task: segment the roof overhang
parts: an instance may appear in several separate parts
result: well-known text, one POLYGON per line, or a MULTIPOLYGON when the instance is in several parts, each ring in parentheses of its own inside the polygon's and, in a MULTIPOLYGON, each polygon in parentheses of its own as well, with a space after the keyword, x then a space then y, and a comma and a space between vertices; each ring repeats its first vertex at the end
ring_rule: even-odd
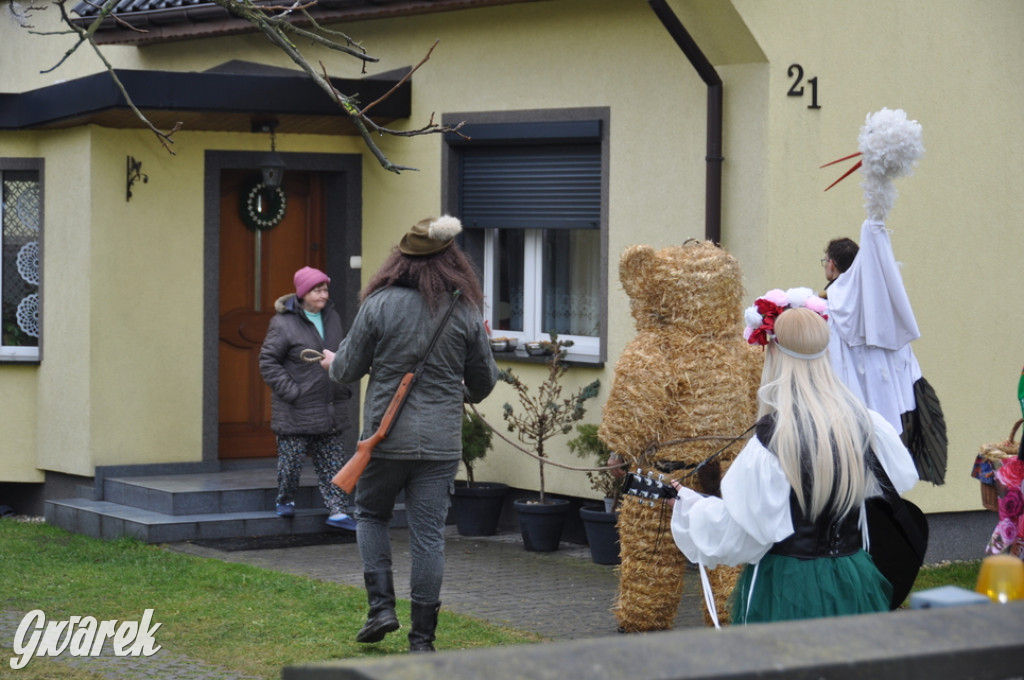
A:
MULTIPOLYGON (((158 128, 168 130, 181 121, 183 130, 250 132, 260 121, 276 120, 278 133, 349 135, 355 133, 355 128, 340 106, 303 72, 277 68, 265 73, 144 71, 117 69, 116 73, 138 109, 158 128)), ((51 129, 93 124, 114 128, 145 128, 108 72, 102 72, 18 94, 0 93, 0 130, 51 129)), ((332 79, 332 84, 342 93, 358 97, 359 104, 365 105, 377 100, 397 84, 402 76, 389 74, 359 79, 332 79)), ((409 116, 411 108, 411 81, 407 81, 373 109, 372 119, 382 126, 409 116)))
MULTIPOLYGON (((111 16, 105 17, 94 34, 97 44, 139 45, 254 32, 255 28, 246 21, 235 17, 217 3, 201 0, 118 0, 111 16)), ((318 0, 305 11, 320 24, 387 18, 546 0, 318 0)), ((71 19, 74 24, 86 29, 93 23, 104 3, 100 0, 83 0, 72 9, 79 17, 71 19)), ((309 24, 308 20, 296 13, 292 21, 298 25, 309 24)), ((271 0, 255 0, 259 4, 281 7, 281 3, 271 0)))

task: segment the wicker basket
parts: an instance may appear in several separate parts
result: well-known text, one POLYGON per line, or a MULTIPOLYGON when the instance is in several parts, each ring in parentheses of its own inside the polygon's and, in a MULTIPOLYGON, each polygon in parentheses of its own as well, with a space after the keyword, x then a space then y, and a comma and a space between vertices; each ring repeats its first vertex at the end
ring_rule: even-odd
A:
MULTIPOLYGON (((1018 431, 1024 422, 1023 418, 1014 424, 1011 430, 1009 438, 1004 442, 982 445, 977 458, 990 462, 994 469, 998 469, 1004 461, 1018 456, 1019 444, 1015 439, 1018 431)), ((997 485, 981 483, 982 506, 986 509, 994 512, 998 512, 998 501, 999 497, 997 485)))

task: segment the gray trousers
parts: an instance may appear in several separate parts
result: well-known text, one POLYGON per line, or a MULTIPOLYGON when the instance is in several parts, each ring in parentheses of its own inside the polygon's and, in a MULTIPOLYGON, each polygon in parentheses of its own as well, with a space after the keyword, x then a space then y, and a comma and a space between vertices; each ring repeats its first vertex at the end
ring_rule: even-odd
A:
POLYGON ((355 489, 358 544, 365 572, 392 571, 392 556, 389 529, 397 497, 404 491, 410 538, 411 600, 424 605, 439 602, 445 562, 444 551, 445 522, 459 460, 430 461, 394 460, 371 458, 355 489))

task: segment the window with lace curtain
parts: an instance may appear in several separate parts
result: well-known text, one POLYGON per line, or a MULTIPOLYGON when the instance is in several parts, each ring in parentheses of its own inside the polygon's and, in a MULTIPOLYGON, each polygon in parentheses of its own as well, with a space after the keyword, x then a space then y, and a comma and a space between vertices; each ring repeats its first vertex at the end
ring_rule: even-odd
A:
POLYGON ((42 219, 41 161, 10 159, 0 159, 0 209, 2 213, 2 249, 0 253, 0 329, 2 336, 0 347, 0 361, 30 362, 40 360, 40 255, 42 219))
POLYGON ((462 130, 469 141, 456 135, 448 135, 447 169, 450 180, 449 202, 457 207, 448 210, 463 219, 465 247, 481 266, 487 307, 485 311, 494 336, 514 337, 522 343, 546 339, 551 331, 575 343, 570 353, 578 360, 602 361, 606 280, 604 269, 606 158, 603 135, 607 122, 601 119, 474 124, 471 119, 462 130))

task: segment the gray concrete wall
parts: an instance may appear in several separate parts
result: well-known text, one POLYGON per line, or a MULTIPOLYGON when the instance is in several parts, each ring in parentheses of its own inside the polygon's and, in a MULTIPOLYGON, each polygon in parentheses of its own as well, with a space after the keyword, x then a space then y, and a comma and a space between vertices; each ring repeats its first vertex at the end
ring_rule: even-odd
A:
POLYGON ((1011 603, 899 611, 890 613, 729 628, 719 631, 707 629, 631 635, 569 642, 492 648, 285 667, 282 680, 547 680, 736 680, 751 678, 787 680, 1019 680, 1024 677, 1024 600, 1011 603))

